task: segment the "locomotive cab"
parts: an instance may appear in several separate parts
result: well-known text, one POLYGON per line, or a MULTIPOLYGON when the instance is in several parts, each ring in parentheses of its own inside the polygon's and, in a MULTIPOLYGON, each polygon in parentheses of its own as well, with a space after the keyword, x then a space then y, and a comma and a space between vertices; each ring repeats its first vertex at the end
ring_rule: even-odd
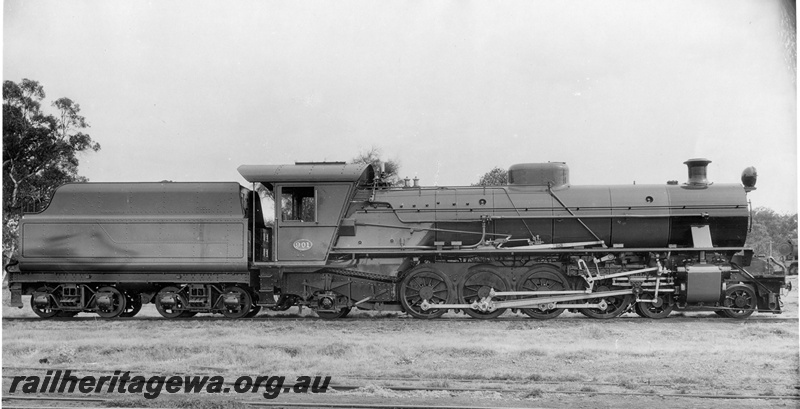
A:
POLYGON ((252 262, 274 263, 278 262, 300 265, 323 265, 326 261, 333 242, 341 229, 348 229, 340 226, 346 206, 353 195, 357 186, 372 181, 374 177, 372 166, 347 164, 343 162, 313 162, 297 164, 293 166, 273 165, 244 165, 239 167, 240 174, 254 185, 254 191, 261 190, 257 185, 263 186, 263 192, 260 196, 267 221, 255 216, 251 222, 255 226, 256 238, 253 242, 255 256, 252 262), (257 223, 265 223, 260 230, 257 223))

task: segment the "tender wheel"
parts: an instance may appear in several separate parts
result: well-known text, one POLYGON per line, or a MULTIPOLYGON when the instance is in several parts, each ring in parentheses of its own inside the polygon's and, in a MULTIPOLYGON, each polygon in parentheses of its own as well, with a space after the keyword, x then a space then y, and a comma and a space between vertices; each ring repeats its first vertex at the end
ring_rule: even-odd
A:
POLYGON ((185 297, 180 293, 180 289, 176 287, 165 287, 158 292, 155 299, 155 306, 160 315, 166 318, 177 318, 183 313, 187 303, 185 297))
POLYGON ((125 292, 126 300, 126 304, 125 311, 120 314, 120 317, 134 317, 141 310, 142 306, 141 297, 138 293, 125 292))
POLYGON ((227 287, 226 292, 223 296, 223 315, 229 318, 236 319, 246 316, 252 310, 252 299, 248 291, 238 286, 227 287))
POLYGON ((59 318, 70 318, 75 316, 80 312, 78 311, 58 311, 56 316, 59 318))
MULTIPOLYGON (((600 297, 587 300, 586 302, 593 304, 600 303, 603 299, 607 305, 605 311, 598 308, 585 308, 578 310, 584 315, 588 317, 600 319, 608 319, 617 317, 626 312, 632 301, 632 295, 623 295, 619 296, 600 297)), ((597 293, 616 290, 614 288, 603 286, 597 286, 593 292, 597 293)), ((644 313, 643 308, 641 313, 644 313)))
MULTIPOLYGON (((465 303, 470 304, 477 301, 478 302, 487 297, 492 289, 496 291, 506 291, 510 287, 500 275, 490 269, 484 269, 480 268, 472 271, 467 274, 461 287, 459 298, 460 303, 465 303)), ((503 314, 507 308, 500 308, 490 312, 485 312, 469 308, 463 310, 469 316, 480 319, 488 319, 495 318, 503 314)), ((498 301, 504 299, 501 297, 494 297, 492 301, 498 301)))
MULTIPOLYGON (((549 265, 544 265, 535 267, 525 274, 518 283, 517 291, 564 291, 571 289, 566 279, 557 267, 549 265)), ((539 307, 527 308, 522 308, 521 311, 532 318, 539 319, 551 319, 560 315, 565 310, 562 308, 555 308, 549 309, 544 306, 539 307)))
POLYGON ((97 306, 97 313, 100 317, 107 318, 115 318, 124 312, 127 304, 126 296, 116 288, 108 286, 106 287, 101 287, 95 294, 95 303, 97 306))
POLYGON ((41 296, 37 298, 36 294, 31 296, 30 304, 32 309, 35 314, 42 318, 51 318, 58 315, 60 311, 52 309, 53 297, 51 294, 51 289, 47 287, 42 287, 37 289, 36 293, 47 293, 47 296, 41 296))
POLYGON ((254 317, 261 311, 262 307, 257 305, 256 304, 245 316, 245 318, 252 318, 254 317))
POLYGON ((336 319, 343 318, 347 316, 352 309, 348 307, 345 307, 336 312, 315 311, 317 315, 321 318, 326 319, 336 319))
POLYGON ((754 290, 750 286, 742 284, 738 284, 728 287, 725 293, 725 298, 723 302, 724 307, 733 308, 728 310, 722 310, 727 317, 739 319, 744 319, 748 317, 754 312, 757 307, 756 295, 754 290))
MULTIPOLYGON (((674 306, 669 304, 669 300, 663 296, 659 296, 656 303, 636 303, 635 308, 636 313, 643 317, 655 319, 661 319, 669 316, 672 311, 674 306)), ((654 294, 644 293, 640 295, 641 299, 651 300, 654 298, 654 294)))
POLYGON ((451 290, 452 286, 448 277, 437 270, 426 266, 422 266, 410 272, 402 281, 400 285, 400 299, 402 306, 406 312, 414 317, 425 319, 438 318, 448 311, 445 309, 433 309, 423 310, 420 306, 424 299, 433 304, 446 303, 451 299, 451 290))

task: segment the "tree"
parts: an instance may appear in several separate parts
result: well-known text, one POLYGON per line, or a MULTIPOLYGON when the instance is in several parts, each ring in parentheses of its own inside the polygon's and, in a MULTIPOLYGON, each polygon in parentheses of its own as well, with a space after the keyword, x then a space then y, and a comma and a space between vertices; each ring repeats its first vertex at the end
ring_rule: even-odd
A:
POLYGON ((508 184, 508 178, 507 171, 499 167, 494 167, 493 169, 481 176, 478 182, 471 186, 500 186, 508 184))
POLYGON ((368 150, 363 151, 349 161, 352 164, 368 164, 372 166, 376 174, 380 173, 382 163, 384 166, 384 175, 386 181, 393 185, 397 185, 401 183, 399 172, 400 165, 398 161, 392 159, 385 161, 381 159, 382 153, 380 149, 373 146, 368 150))
POLYGON ((24 79, 18 84, 12 81, 3 81, 3 257, 11 257, 16 250, 17 223, 25 207, 41 208, 47 204, 56 188, 65 183, 87 180, 78 175, 79 153, 87 151, 98 151, 101 146, 82 130, 89 127, 84 117, 80 115, 80 105, 67 98, 61 98, 52 103, 58 115, 50 115, 42 112, 41 103, 45 97, 44 87, 36 81, 24 79))
POLYGON ((752 219, 752 229, 747 238, 746 246, 754 249, 756 255, 762 254, 770 256, 778 256, 778 246, 791 240, 797 240, 798 234, 798 214, 780 214, 771 209, 764 207, 758 207, 753 210, 752 219))

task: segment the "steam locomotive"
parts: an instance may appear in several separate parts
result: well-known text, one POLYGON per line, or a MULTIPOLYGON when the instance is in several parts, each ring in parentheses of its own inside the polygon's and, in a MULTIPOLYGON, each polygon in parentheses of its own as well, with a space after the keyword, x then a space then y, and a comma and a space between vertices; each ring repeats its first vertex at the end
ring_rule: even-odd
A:
POLYGON ((597 319, 614 318, 630 310, 647 318, 664 318, 674 310, 707 310, 730 318, 746 318, 754 312, 781 313, 780 291, 786 286, 785 275, 748 271, 754 251, 744 248, 751 210, 745 194, 755 189, 756 169, 744 169, 741 184, 715 184, 707 180, 708 159, 689 159, 687 183, 670 181, 663 185, 571 186, 565 162, 511 165, 505 186, 431 187, 392 184, 371 166, 329 162, 297 163, 293 165, 243 165, 237 169, 252 188, 233 183, 78 183, 59 187, 44 212, 25 214, 20 221, 19 271, 8 272, 12 305, 22 307, 22 294, 31 295, 30 306, 39 317, 67 317, 86 311, 107 318, 134 316, 145 303, 152 303, 164 318, 180 318, 202 313, 219 313, 231 318, 252 317, 263 308, 280 311, 295 306, 308 307, 324 318, 343 318, 354 308, 383 311, 403 311, 416 318, 435 318, 453 310, 482 320, 497 317, 510 309, 536 319, 551 319, 569 309, 597 319))

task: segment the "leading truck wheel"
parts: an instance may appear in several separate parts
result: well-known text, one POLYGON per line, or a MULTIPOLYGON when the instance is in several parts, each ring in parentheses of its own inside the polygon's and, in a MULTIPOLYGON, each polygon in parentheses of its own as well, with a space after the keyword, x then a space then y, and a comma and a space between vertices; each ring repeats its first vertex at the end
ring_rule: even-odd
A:
POLYGON ((750 316, 757 309, 757 304, 755 292, 749 285, 741 284, 737 284, 728 287, 725 293, 725 298, 723 302, 723 306, 731 309, 722 310, 728 318, 744 319, 750 316))
POLYGON ((673 309, 673 305, 669 305, 669 299, 665 296, 659 296, 658 298, 654 298, 654 294, 645 293, 640 295, 640 298, 644 300, 650 301, 655 299, 655 302, 644 302, 636 304, 635 309, 637 314, 643 317, 654 319, 660 319, 668 317, 673 309))
POLYGON ((452 286, 448 277, 436 269, 425 266, 421 266, 411 271, 402 281, 400 285, 400 298, 401 304, 405 312, 416 318, 427 319, 436 318, 440 317, 448 311, 445 309, 438 309, 430 308, 424 311, 421 306, 422 302, 426 301, 431 304, 448 303, 451 298, 451 290, 452 286))

